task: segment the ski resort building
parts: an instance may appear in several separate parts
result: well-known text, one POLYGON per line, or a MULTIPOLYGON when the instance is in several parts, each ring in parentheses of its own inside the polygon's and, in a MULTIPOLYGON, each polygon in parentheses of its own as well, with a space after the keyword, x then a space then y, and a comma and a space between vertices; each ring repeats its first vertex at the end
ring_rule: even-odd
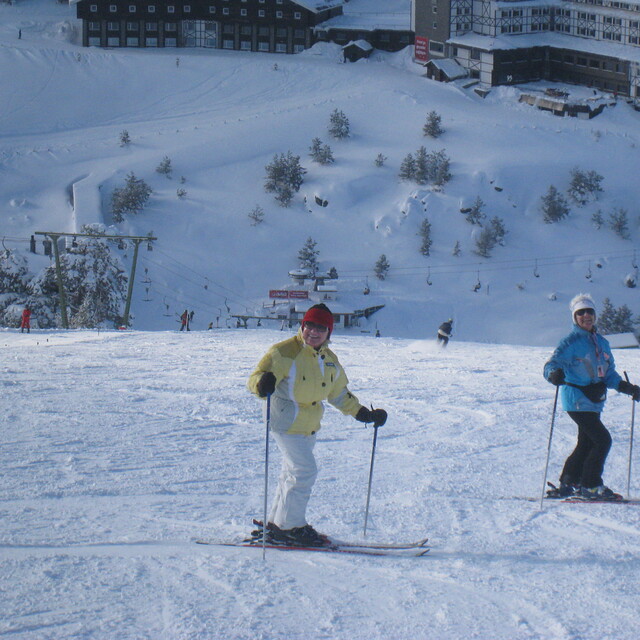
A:
POLYGON ((466 0, 414 0, 415 60, 425 64, 433 60, 431 75, 446 74, 446 67, 437 61, 448 60, 465 69, 468 75, 489 86, 519 83, 543 79, 584 85, 632 98, 635 104, 640 106, 640 0, 466 0))
POLYGON ((355 9, 365 9, 348 14, 352 7, 345 9, 348 0, 70 0, 77 5, 77 16, 82 22, 82 42, 84 46, 149 48, 160 47, 194 47, 289 54, 301 52, 319 41, 334 41, 343 46, 353 40, 365 39, 373 46, 385 50, 394 51, 413 43, 413 34, 409 27, 410 15, 410 0, 350 0, 355 9), (389 13, 388 5, 403 7, 402 11, 389 13), (341 17, 335 24, 330 21, 341 17), (372 9, 371 2, 378 3, 372 9))

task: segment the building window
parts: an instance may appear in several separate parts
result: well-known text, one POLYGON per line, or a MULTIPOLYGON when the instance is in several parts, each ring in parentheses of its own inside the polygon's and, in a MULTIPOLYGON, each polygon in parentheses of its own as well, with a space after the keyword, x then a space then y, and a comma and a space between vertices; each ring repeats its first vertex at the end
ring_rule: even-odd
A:
POLYGON ((97 12, 98 8, 97 5, 93 4, 94 5, 90 5, 90 12, 97 12))
POLYGON ((287 29, 285 28, 277 28, 276 31, 276 37, 283 38, 285 38, 287 35, 287 29))
POLYGON ((258 12, 258 16, 264 18, 265 16, 265 11, 263 10, 259 10, 258 12))
POLYGON ((261 36, 268 36, 269 34, 269 27, 264 26, 260 26, 258 29, 258 35, 261 36))
POLYGON ((127 37, 126 40, 126 46, 129 47, 138 47, 139 45, 139 38, 137 37, 127 37))
POLYGON ((167 47, 177 47, 177 39, 174 37, 166 37, 164 43, 166 48, 167 47))
POLYGON ((157 31, 157 23, 155 22, 147 22, 145 25, 146 31, 157 31))
POLYGON ((276 11, 276 18, 281 19, 283 16, 283 12, 281 11, 276 11))
POLYGON ((578 56, 576 62, 577 65, 580 66, 587 66, 587 59, 584 57, 578 56))
POLYGON ((300 44, 294 44, 293 47, 293 53, 301 53, 305 49, 304 45, 300 44))
POLYGON ((241 40, 240 45, 240 50, 243 51, 251 51, 251 41, 245 40, 241 40))
POLYGON ((126 25, 127 30, 130 31, 138 31, 138 23, 134 22, 127 22, 126 25))
POLYGON ((128 9, 129 11, 129 13, 136 13, 137 9, 136 5, 129 5, 128 9))
POLYGON ((295 29, 294 32, 294 38, 299 39, 304 39, 305 37, 305 30, 301 29, 295 29))
POLYGON ((100 37, 89 37, 88 42, 89 46, 101 46, 100 37))
POLYGON ((228 40, 223 40, 223 48, 226 49, 233 49, 234 47, 234 42, 235 41, 231 40, 226 39, 228 40))
POLYGON ((223 25, 223 33, 228 34, 233 34, 234 32, 234 28, 233 24, 227 24, 223 25))
POLYGON ((429 51, 432 52, 443 53, 444 51, 444 44, 440 42, 434 41, 430 41, 429 44, 429 51))
POLYGON ((242 25, 240 28, 240 34, 243 35, 251 35, 252 31, 252 29, 251 25, 242 25))
POLYGON ((173 32, 177 31, 177 27, 176 23, 166 23, 164 28, 165 30, 165 32, 173 32))
POLYGON ((276 43, 275 46, 275 52, 278 53, 286 53, 287 51, 287 47, 286 43, 276 43))
POLYGON ((157 37, 147 37, 145 43, 147 47, 157 47, 158 45, 158 41, 157 37))
POLYGON ((118 31, 119 29, 119 23, 117 22, 108 22, 107 25, 107 30, 112 31, 118 31))
POLYGON ((244 9, 244 8, 240 10, 240 14, 242 17, 246 17, 247 15, 247 9, 244 9))
POLYGON ((294 12, 294 19, 299 20, 302 18, 302 13, 300 12, 294 12))
POLYGON ((267 42, 258 42, 258 51, 263 52, 269 52, 269 43, 267 42))
POLYGON ((216 12, 216 7, 214 6, 209 6, 209 13, 211 14, 215 14, 216 12))
POLYGON ((171 5, 167 6, 167 13, 172 14, 176 13, 175 12, 175 6, 171 5))
POLYGON ((109 7, 109 11, 112 13, 116 13, 117 11, 117 5, 110 5, 109 7))
POLYGON ((189 5, 185 5, 183 8, 184 13, 190 13, 191 11, 191 6, 189 5))
POLYGON ((228 7, 224 7, 223 10, 223 15, 228 16, 229 14, 229 9, 228 7))
POLYGON ((155 13, 156 8, 155 5, 149 5, 148 8, 148 12, 151 13, 155 13))
POLYGON ((100 22, 89 22, 89 30, 92 31, 100 31, 100 22))

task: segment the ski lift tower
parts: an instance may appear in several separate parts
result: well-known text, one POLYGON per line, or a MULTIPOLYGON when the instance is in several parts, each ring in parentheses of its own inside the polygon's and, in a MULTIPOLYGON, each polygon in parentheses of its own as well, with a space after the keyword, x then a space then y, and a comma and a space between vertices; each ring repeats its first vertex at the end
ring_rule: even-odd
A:
POLYGON ((59 237, 70 237, 74 240, 79 237, 85 237, 97 239, 116 240, 131 240, 134 244, 134 252, 128 286, 127 296, 122 321, 123 326, 129 326, 129 321, 131 301, 136 268, 139 245, 143 242, 148 242, 147 249, 152 251, 152 242, 158 239, 150 234, 146 236, 106 235, 58 232, 46 232, 36 231, 34 235, 41 235, 46 237, 52 242, 55 262, 56 274, 58 285, 62 324, 65 329, 69 329, 66 298, 62 276, 62 270, 60 260, 58 243, 59 237))

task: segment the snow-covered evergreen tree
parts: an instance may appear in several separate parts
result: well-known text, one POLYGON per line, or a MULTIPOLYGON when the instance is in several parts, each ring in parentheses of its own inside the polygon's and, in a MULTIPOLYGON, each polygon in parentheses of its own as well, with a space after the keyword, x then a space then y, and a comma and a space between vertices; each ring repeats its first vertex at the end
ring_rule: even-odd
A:
POLYGON ((156 168, 156 172, 166 176, 168 178, 170 178, 173 170, 171 160, 168 156, 164 156, 162 160, 156 168))
POLYGON ((379 153, 376 157, 374 161, 375 166, 378 167, 382 167, 387 159, 382 153, 379 153))
POLYGON ((304 181, 304 175, 307 171, 300 164, 300 157, 294 155, 289 151, 285 154, 275 154, 273 160, 265 168, 267 174, 265 180, 265 190, 271 193, 275 193, 275 198, 282 206, 287 207, 290 203, 295 192, 298 192, 304 181))
POLYGON ((602 307, 597 318, 597 326, 599 331, 605 335, 609 335, 619 333, 625 333, 634 331, 634 328, 640 324, 640 318, 633 318, 633 314, 630 308, 626 305, 616 308, 608 297, 603 300, 602 307))
POLYGON ((385 254, 382 254, 379 258, 375 264, 374 269, 374 273, 376 277, 380 280, 384 280, 386 277, 390 268, 390 263, 389 263, 385 254))
POLYGON ((546 223, 554 223, 560 221, 569 214, 570 210, 566 200, 554 185, 550 185, 546 194, 541 197, 541 209, 543 214, 543 218, 546 223))
POLYGON ((599 193, 603 192, 601 185, 603 177, 594 171, 585 172, 575 167, 571 172, 571 178, 570 185, 567 191, 570 198, 580 206, 583 206, 589 202, 597 199, 599 193))
POLYGON ((609 217, 609 226, 617 235, 623 239, 629 239, 630 237, 628 222, 628 213, 626 209, 622 208, 616 208, 611 213, 609 217))
POLYGON ((427 120, 423 128, 423 135, 431 137, 436 138, 440 136, 444 131, 441 125, 441 117, 436 111, 432 111, 427 115, 427 120))
POLYGON ((429 256, 431 247, 433 242, 431 235, 431 225, 428 219, 424 218, 420 225, 418 235, 422 240, 420 249, 420 253, 424 256, 429 256))
POLYGON ((409 153, 403 160, 400 167, 399 178, 402 180, 414 180, 416 173, 416 162, 413 154, 409 153))
POLYGON ((490 227, 486 227, 481 230, 476 239, 476 246, 475 253, 480 256, 486 258, 491 257, 491 252, 496 244, 496 239, 493 231, 490 227))
POLYGON ((256 205, 249 213, 248 216, 251 222, 251 226, 256 226, 260 224, 264 221, 264 217, 265 213, 263 209, 260 205, 256 205))
POLYGON ((312 143, 309 149, 312 160, 322 165, 333 164, 334 159, 331 148, 327 144, 323 144, 321 140, 317 137, 312 140, 312 143))
POLYGON ((331 136, 337 139, 343 139, 349 137, 350 133, 350 124, 348 119, 342 110, 335 109, 330 116, 329 132, 331 136))
POLYGON ((130 172, 125 179, 125 187, 114 189, 111 200, 111 206, 114 222, 123 222, 125 214, 136 214, 143 210, 152 192, 152 190, 146 182, 142 179, 138 179, 133 172, 130 172))
POLYGON ((492 233, 496 243, 501 246, 504 246, 504 241, 507 231, 502 218, 495 216, 489 221, 489 227, 492 233))
POLYGON ((306 269, 313 278, 316 274, 318 269, 318 260, 319 252, 316 248, 317 244, 310 236, 306 241, 304 246, 300 250, 298 254, 298 258, 301 268, 306 269))
POLYGON ((486 217, 483 211, 485 204, 481 198, 478 195, 470 209, 466 212, 465 217, 468 222, 474 225, 482 225, 482 220, 486 217))
POLYGON ((119 140, 120 142, 120 146, 123 147, 127 146, 131 143, 131 139, 130 138, 129 133, 127 130, 123 130, 120 134, 119 140))

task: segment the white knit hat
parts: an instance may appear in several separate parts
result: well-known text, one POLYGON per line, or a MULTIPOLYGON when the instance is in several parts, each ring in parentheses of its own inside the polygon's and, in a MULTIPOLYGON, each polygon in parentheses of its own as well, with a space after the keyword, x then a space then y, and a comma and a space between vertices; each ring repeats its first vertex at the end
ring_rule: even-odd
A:
POLYGON ((573 298, 570 303, 570 307, 573 321, 575 324, 575 315, 576 311, 583 309, 595 309, 595 304, 590 294, 580 293, 573 298))

